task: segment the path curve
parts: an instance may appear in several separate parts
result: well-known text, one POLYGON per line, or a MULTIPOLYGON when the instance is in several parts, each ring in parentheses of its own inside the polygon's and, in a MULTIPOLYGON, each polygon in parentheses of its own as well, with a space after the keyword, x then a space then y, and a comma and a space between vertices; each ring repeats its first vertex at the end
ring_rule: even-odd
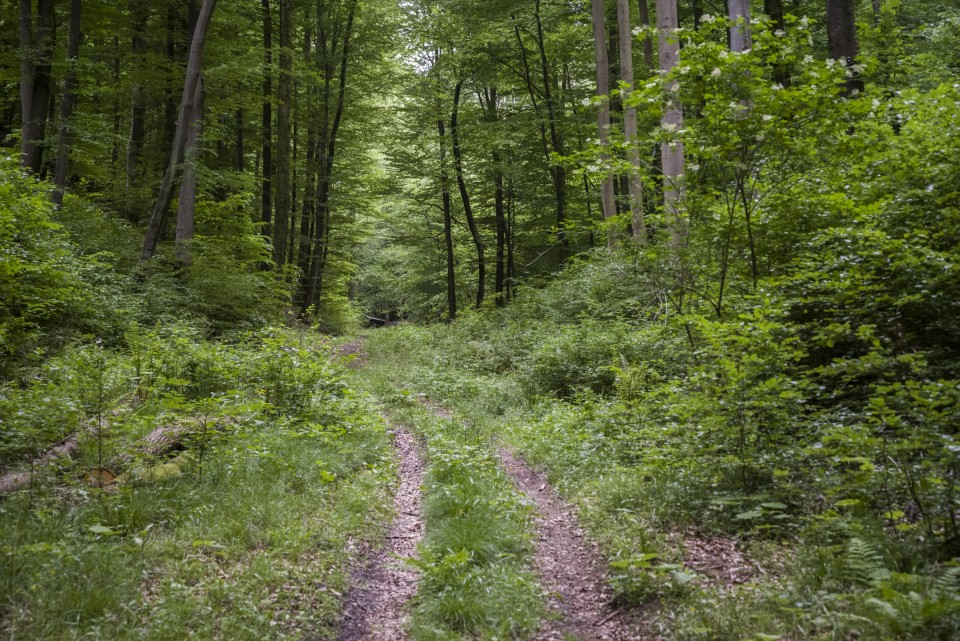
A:
POLYGON ((416 593, 419 573, 401 559, 414 557, 417 544, 423 536, 422 491, 425 467, 416 437, 404 427, 394 425, 394 446, 398 459, 398 485, 394 498, 395 514, 383 548, 374 554, 366 566, 357 571, 354 577, 355 587, 347 594, 338 641, 406 641, 407 604, 416 593))
POLYGON ((564 501, 541 475, 508 450, 500 448, 499 453, 504 468, 519 488, 536 505, 536 564, 541 580, 549 595, 548 606, 550 614, 534 637, 535 641, 566 641, 572 638, 581 641, 637 641, 648 638, 640 621, 612 607, 613 593, 606 582, 606 564, 596 547, 587 540, 578 524, 575 508, 564 501))

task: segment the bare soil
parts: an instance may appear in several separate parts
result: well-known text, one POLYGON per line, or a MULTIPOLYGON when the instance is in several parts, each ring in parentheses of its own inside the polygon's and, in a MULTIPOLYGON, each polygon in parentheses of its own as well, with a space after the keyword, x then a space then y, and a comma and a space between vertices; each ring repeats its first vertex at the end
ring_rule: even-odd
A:
POLYGON ((652 639, 644 630, 646 626, 637 613, 620 611, 613 604, 613 594, 606 582, 605 563, 597 548, 587 540, 578 524, 575 508, 563 500, 541 475, 508 450, 500 449, 500 455, 504 468, 519 487, 536 506, 536 564, 542 581, 549 594, 549 614, 534 638, 538 641, 619 641, 652 639))
POLYGON ((423 536, 422 489, 425 467, 416 437, 403 427, 394 427, 394 446, 398 459, 398 484, 394 497, 395 514, 383 548, 372 553, 365 565, 357 569, 354 575, 354 587, 347 595, 344 605, 344 614, 338 639, 342 641, 402 641, 406 640, 407 604, 415 594, 419 573, 402 559, 414 557, 417 544, 423 536))

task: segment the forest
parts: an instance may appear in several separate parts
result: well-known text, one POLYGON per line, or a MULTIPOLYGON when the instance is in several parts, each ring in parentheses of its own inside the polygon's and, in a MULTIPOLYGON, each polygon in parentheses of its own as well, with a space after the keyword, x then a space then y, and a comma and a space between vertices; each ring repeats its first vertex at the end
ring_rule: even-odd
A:
POLYGON ((960 626, 960 2, 953 0, 0 0, 0 639, 57 640, 728 641, 956 641, 960 626))

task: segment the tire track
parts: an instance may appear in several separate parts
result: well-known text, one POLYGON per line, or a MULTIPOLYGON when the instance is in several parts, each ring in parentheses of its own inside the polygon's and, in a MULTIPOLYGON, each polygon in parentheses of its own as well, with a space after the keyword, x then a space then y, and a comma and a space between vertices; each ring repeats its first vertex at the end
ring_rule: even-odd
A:
POLYGON ((345 599, 343 616, 338 641, 362 641, 367 640, 406 641, 407 604, 416 593, 419 573, 401 559, 414 556, 417 544, 423 536, 422 489, 425 467, 416 437, 404 427, 394 426, 394 446, 398 460, 398 485, 394 498, 395 515, 382 549, 374 553, 367 564, 354 574, 354 586, 345 599))

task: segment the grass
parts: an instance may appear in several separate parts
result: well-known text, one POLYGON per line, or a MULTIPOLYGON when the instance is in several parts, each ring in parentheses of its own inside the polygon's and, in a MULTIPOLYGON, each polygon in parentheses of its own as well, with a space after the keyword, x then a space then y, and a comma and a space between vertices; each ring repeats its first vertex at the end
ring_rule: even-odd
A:
POLYGON ((417 328, 403 326, 380 331, 368 343, 376 361, 398 362, 395 381, 410 399, 421 393, 470 419, 474 433, 486 440, 500 439, 542 471, 561 492, 580 507, 581 521, 609 558, 611 583, 624 606, 656 601, 659 614, 652 626, 661 638, 688 641, 899 639, 944 641, 960 637, 960 572, 954 560, 935 571, 916 572, 889 555, 889 546, 852 512, 833 510, 805 519, 781 512, 784 506, 769 498, 762 510, 707 491, 671 459, 677 453, 658 449, 656 439, 642 432, 643 414, 607 398, 588 394, 566 399, 536 398, 524 381, 524 353, 516 353, 508 365, 495 356, 498 338, 470 326, 417 328), (682 566, 684 551, 677 543, 684 535, 737 537, 748 564, 768 568, 743 585, 696 577, 682 566), (760 521, 753 520, 757 511, 764 513, 760 521))
MULTIPOLYGON (((106 491, 55 478, 0 503, 0 636, 9 639, 232 639, 333 638, 351 566, 351 542, 382 538, 389 515, 388 481, 395 472, 385 426, 366 398, 337 381, 339 374, 323 351, 295 350, 284 337, 274 338, 277 344, 246 353, 241 346, 234 355, 250 380, 236 392, 238 425, 208 442, 202 468, 196 441, 165 474, 150 474, 106 491), (265 355, 276 365, 280 354, 288 355, 306 375, 297 395, 287 386, 283 405, 249 401, 274 385, 252 361, 265 355)), ((78 469, 88 464, 91 448, 86 448, 78 469)), ((163 416, 176 415, 166 406, 163 416)))
POLYGON ((532 568, 532 548, 529 530, 531 507, 501 469, 490 434, 481 425, 454 417, 440 417, 422 402, 426 399, 409 391, 411 369, 399 344, 383 344, 379 333, 366 342, 370 357, 360 377, 383 402, 393 421, 411 426, 423 440, 428 465, 424 501, 426 532, 415 563, 422 573, 421 583, 413 607, 411 634, 416 640, 495 639, 525 638, 535 629, 544 611, 543 595, 532 568))

